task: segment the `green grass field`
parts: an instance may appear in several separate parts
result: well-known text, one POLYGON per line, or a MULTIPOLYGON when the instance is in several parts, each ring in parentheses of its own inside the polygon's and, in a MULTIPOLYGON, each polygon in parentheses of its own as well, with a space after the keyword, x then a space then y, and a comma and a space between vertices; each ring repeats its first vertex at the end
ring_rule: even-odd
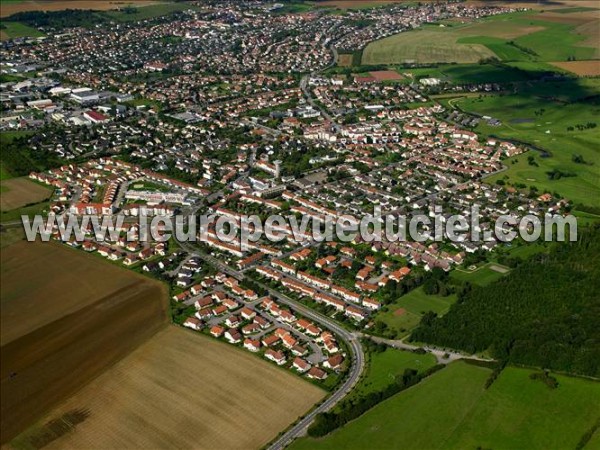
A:
POLYGON ((384 352, 376 353, 371 353, 368 366, 365 373, 364 377, 350 395, 353 398, 368 393, 382 390, 394 382, 395 377, 403 374, 406 369, 414 369, 421 372, 426 370, 436 364, 436 357, 430 354, 419 354, 389 347, 384 352))
POLYGON ((540 243, 526 243, 519 245, 514 244, 512 247, 506 249, 506 252, 509 256, 525 260, 531 257, 536 254, 548 251, 548 248, 540 243))
POLYGON ((600 215, 582 211, 574 210, 573 214, 577 219, 578 226, 584 226, 598 223, 600 220, 600 215))
POLYGON ((473 271, 468 271, 461 269, 455 269, 450 273, 450 277, 458 281, 469 282, 472 284, 480 286, 485 286, 503 277, 505 274, 499 271, 493 270, 490 266, 495 264, 486 264, 473 271))
POLYGON ((551 157, 542 157, 536 152, 531 152, 537 166, 529 164, 527 155, 519 155, 504 162, 509 170, 486 179, 492 184, 501 178, 512 184, 520 183, 529 186, 535 186, 541 191, 555 192, 577 203, 600 206, 600 135, 597 128, 577 130, 577 125, 584 125, 595 121, 600 111, 598 96, 600 92, 600 79, 581 79, 559 82, 541 83, 533 87, 522 87, 519 92, 508 95, 493 95, 455 100, 454 104, 465 111, 493 117, 502 120, 502 126, 492 127, 482 121, 476 130, 482 134, 518 140, 551 152, 551 157), (575 176, 551 180, 546 172, 555 170, 575 174, 575 176), (573 155, 582 155, 584 163, 573 162, 573 155), (568 127, 573 127, 573 131, 568 131, 568 127))
POLYGON ((0 181, 2 180, 6 180, 12 178, 12 176, 5 167, 3 163, 1 161, 0 164, 0 181))
POLYGON ((417 326, 424 312, 433 311, 442 316, 456 300, 456 295, 451 295, 447 297, 442 297, 438 295, 426 295, 420 286, 387 306, 375 316, 375 319, 384 322, 390 328, 395 330, 397 336, 400 337, 408 334, 410 330, 417 326))
POLYGON ((392 64, 414 62, 423 64, 436 63, 475 63, 483 58, 496 57, 503 61, 565 61, 572 56, 579 60, 593 59, 599 55, 598 46, 591 46, 587 41, 591 36, 576 29, 575 25, 535 19, 536 13, 521 12, 490 17, 473 23, 455 24, 450 26, 426 25, 412 31, 405 32, 370 43, 363 52, 362 64, 392 64))
POLYGON ((0 30, 2 33, 2 39, 11 39, 25 37, 42 37, 45 35, 34 28, 18 22, 10 22, 2 21, 2 27, 0 30))
MULTIPOLYGON (((411 74, 413 80, 418 80, 422 78, 438 78, 446 82, 456 84, 479 83, 509 83, 530 81, 537 80, 553 72, 559 72, 560 69, 545 63, 519 63, 499 65, 489 64, 444 64, 433 67, 421 68, 398 68, 397 70, 402 74, 411 74)), ((411 81, 409 77, 404 80, 407 83, 411 81)))
POLYGON ((289 2, 284 4, 284 6, 272 12, 276 14, 298 14, 305 13, 311 11, 314 7, 313 5, 302 2, 289 2))
POLYGON ((24 215, 31 217, 37 215, 43 214, 49 210, 49 201, 44 201, 39 203, 10 210, 11 211, 0 211, 0 223, 6 223, 21 222, 21 216, 24 215))
MULTIPOLYGON (((574 449, 582 436, 600 416, 600 383, 576 378, 557 376, 560 386, 553 390, 541 382, 529 379, 530 369, 506 368, 489 390, 484 390, 484 384, 492 370, 456 361, 415 386, 383 402, 347 425, 320 439, 304 438, 298 440, 290 447, 294 450, 315 449, 362 449, 366 448, 415 450, 492 448, 496 450, 507 449, 574 449)), ((599 442, 595 435, 591 441, 599 442)))
POLYGON ((441 29, 432 29, 428 28, 398 34, 369 44, 363 51, 362 64, 398 64, 415 62, 422 63, 436 63, 440 62, 451 63, 476 63, 481 59, 495 56, 493 52, 481 44, 456 44, 457 37, 453 36, 441 29))
POLYGON ((0 145, 4 145, 11 142, 13 140, 17 138, 27 136, 32 134, 32 132, 26 131, 2 131, 0 134, 0 145))

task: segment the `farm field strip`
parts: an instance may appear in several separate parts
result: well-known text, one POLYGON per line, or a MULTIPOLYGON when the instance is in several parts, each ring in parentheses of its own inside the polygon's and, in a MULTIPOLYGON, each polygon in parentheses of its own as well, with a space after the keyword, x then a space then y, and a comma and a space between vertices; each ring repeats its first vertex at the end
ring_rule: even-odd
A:
POLYGON ((574 14, 559 14, 545 13, 536 15, 529 12, 523 12, 490 17, 477 22, 443 27, 424 26, 415 30, 403 32, 371 43, 364 49, 362 64, 396 64, 409 62, 428 63, 475 63, 483 58, 496 57, 505 61, 561 61, 575 56, 578 60, 596 58, 600 53, 600 43, 597 38, 597 30, 599 18, 598 11, 586 12, 574 14))
POLYGON ((2 443, 11 439, 59 402, 65 399, 150 337, 166 324, 166 290, 162 284, 105 263, 93 257, 57 244, 30 243, 22 241, 2 248, 1 256, 2 312, 1 319, 0 376, 2 424, 0 429, 2 443))
POLYGON ((591 76, 595 77, 600 76, 600 61, 596 60, 592 60, 588 61, 579 61, 555 62, 551 64, 555 66, 573 73, 579 76, 591 76))
POLYGON ((23 0, 16 2, 2 2, 0 10, 0 17, 6 17, 19 12, 43 10, 44 11, 57 11, 67 9, 82 9, 105 10, 115 9, 129 5, 140 7, 162 3, 151 0, 126 0, 122 1, 108 0, 46 0, 42 1, 34 0, 23 0))
POLYGON ((43 420, 13 442, 24 445, 45 429, 43 424, 70 411, 86 411, 89 416, 68 433, 48 444, 47 448, 153 448, 242 449, 262 447, 325 395, 324 391, 305 381, 241 350, 174 326, 170 326, 161 331, 56 409, 43 420))
POLYGON ((542 381, 529 379, 532 370, 507 367, 488 390, 483 389, 491 370, 461 362, 455 362, 413 387, 379 404, 354 421, 320 439, 304 438, 298 440, 290 447, 294 450, 309 449, 350 449, 373 448, 400 449, 441 449, 488 448, 510 449, 519 448, 537 449, 558 448, 575 448, 581 437, 597 421, 600 401, 600 383, 584 379, 555 375, 560 387, 551 390, 542 381))
POLYGON ((26 204, 38 203, 50 197, 51 190, 46 187, 42 186, 31 181, 26 178, 13 178, 0 181, 0 210, 6 211, 25 206, 26 204))

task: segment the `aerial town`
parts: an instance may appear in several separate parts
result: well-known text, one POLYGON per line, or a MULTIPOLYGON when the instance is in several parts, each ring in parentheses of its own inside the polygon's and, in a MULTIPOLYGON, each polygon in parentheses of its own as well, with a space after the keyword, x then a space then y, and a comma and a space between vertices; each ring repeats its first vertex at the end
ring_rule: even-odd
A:
MULTIPOLYGON (((447 205, 447 212, 469 212, 467 206, 475 202, 490 220, 481 226, 490 228, 492 219, 512 208, 536 212, 564 206, 562 199, 529 198, 481 183, 481 177, 501 170, 501 160, 524 151, 512 142, 482 138, 467 129, 439 104, 431 104, 425 94, 429 83, 388 85, 390 74, 382 71, 365 76, 325 76, 318 73, 331 63, 331 44, 339 48, 360 48, 370 41, 443 17, 478 17, 508 12, 503 8, 472 8, 458 4, 403 7, 401 17, 393 7, 377 15, 378 27, 353 28, 344 20, 327 15, 272 16, 262 3, 215 2, 196 10, 183 11, 172 21, 151 20, 135 26, 77 30, 50 36, 38 42, 23 41, 4 48, 6 73, 34 72, 40 75, 23 81, 2 83, 3 130, 41 130, 32 139, 33 148, 58 155, 66 164, 28 177, 55 189, 50 214, 73 215, 172 216, 201 208, 233 218, 269 210, 316 218, 365 213, 375 204, 385 212, 429 213, 439 201, 447 205)), ((285 241, 276 245, 259 242, 245 248, 219 241, 213 229, 197 249, 166 243, 146 244, 127 242, 124 235, 137 229, 127 223, 115 241, 97 242, 90 227, 86 241, 64 243, 171 281, 173 301, 190 307, 182 326, 205 332, 319 381, 343 369, 344 357, 333 336, 270 297, 244 287, 244 279, 256 279, 333 317, 346 319, 358 328, 369 327, 387 292, 387 283, 399 283, 415 268, 449 270, 471 252, 494 249, 495 241, 447 246, 415 242, 362 244, 316 243, 289 233, 285 241), (202 252, 230 267, 234 276, 210 270, 195 253, 202 252)), ((354 20, 370 20, 373 13, 356 13, 354 20)))
MULTIPOLYGON (((167 286, 168 316, 177 327, 246 353, 332 395, 274 441, 261 442, 279 450, 304 434, 316 415, 333 409, 361 380, 361 372, 369 368, 361 344, 366 335, 406 350, 432 354, 442 366, 467 355, 443 346, 412 345, 405 340, 426 312, 421 310, 409 324, 404 308, 390 309, 396 298, 423 286, 426 280, 447 280, 451 272, 488 264, 500 277, 511 270, 494 259, 510 247, 490 235, 497 217, 549 213, 567 216, 574 201, 556 191, 486 180, 504 173, 517 157, 536 167, 531 147, 520 140, 494 135, 504 119, 466 113, 444 98, 459 94, 474 98, 505 91, 495 80, 449 83, 437 76, 416 77, 411 67, 341 67, 341 58, 360 53, 372 42, 440 23, 466 23, 528 13, 526 8, 476 2, 393 3, 384 7, 350 9, 340 15, 318 7, 290 12, 288 2, 207 0, 184 2, 172 14, 131 21, 103 20, 92 26, 44 28, 44 36, 1 40, 0 131, 28 148, 35 168, 22 176, 50 191, 44 217, 56 219, 50 238, 56 244, 167 286), (219 217, 240 225, 245 217, 275 214, 318 222, 373 214, 433 217, 440 205, 444 221, 457 214, 470 220, 475 206, 479 215, 477 232, 491 232, 487 239, 451 241, 382 239, 371 243, 358 236, 348 242, 337 239, 317 240, 308 232, 297 233, 287 224, 278 228, 284 239, 225 242, 219 238, 219 217), (139 218, 148 217, 175 224, 178 217, 193 220, 202 213, 212 219, 191 241, 140 239, 139 218), (65 236, 59 222, 89 216, 101 219, 123 217, 120 228, 106 237, 87 224, 83 240, 65 236)), ((488 353, 472 351, 474 361, 484 364, 492 361, 488 353)))

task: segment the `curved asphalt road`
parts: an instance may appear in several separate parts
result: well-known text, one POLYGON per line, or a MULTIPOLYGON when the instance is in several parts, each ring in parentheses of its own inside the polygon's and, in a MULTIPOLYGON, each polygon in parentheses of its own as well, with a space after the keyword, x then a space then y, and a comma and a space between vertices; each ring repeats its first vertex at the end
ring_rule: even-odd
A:
POLYGON ((344 382, 338 389, 321 404, 305 416, 269 446, 269 450, 282 450, 296 438, 303 435, 308 427, 313 421, 317 414, 325 412, 329 410, 348 394, 358 381, 364 368, 365 360, 363 351, 358 337, 345 329, 332 320, 325 316, 297 302, 275 290, 269 288, 262 283, 258 283, 262 287, 268 290, 269 294, 280 302, 289 306, 303 315, 313 320, 333 332, 342 340, 346 343, 351 354, 351 365, 347 379, 344 382))
MULTIPOLYGON (((254 280, 258 285, 267 291, 273 298, 297 311, 306 317, 311 319, 337 335, 339 339, 345 342, 351 355, 351 364, 347 378, 341 386, 321 404, 310 412, 288 430, 269 446, 269 450, 282 450, 296 438, 302 436, 318 414, 328 411, 349 393, 358 381, 363 371, 365 363, 364 353, 360 341, 360 335, 356 335, 348 331, 331 319, 311 309, 258 281, 254 280)), ((200 257, 229 275, 242 280, 244 275, 223 263, 216 258, 194 249, 186 243, 180 243, 183 249, 200 257)))

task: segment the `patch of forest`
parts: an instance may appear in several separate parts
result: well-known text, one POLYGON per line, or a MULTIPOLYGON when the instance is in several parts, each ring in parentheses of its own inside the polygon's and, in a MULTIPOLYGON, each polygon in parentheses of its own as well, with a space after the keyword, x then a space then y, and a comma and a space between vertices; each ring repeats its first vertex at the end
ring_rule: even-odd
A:
POLYGON ((444 316, 438 317, 432 312, 425 314, 419 326, 411 336, 411 340, 459 349, 472 353, 487 351, 495 358, 508 362, 585 375, 600 376, 600 226, 580 230, 578 242, 556 243, 548 254, 540 254, 521 264, 508 275, 486 287, 472 287, 460 291, 458 300, 444 316))

